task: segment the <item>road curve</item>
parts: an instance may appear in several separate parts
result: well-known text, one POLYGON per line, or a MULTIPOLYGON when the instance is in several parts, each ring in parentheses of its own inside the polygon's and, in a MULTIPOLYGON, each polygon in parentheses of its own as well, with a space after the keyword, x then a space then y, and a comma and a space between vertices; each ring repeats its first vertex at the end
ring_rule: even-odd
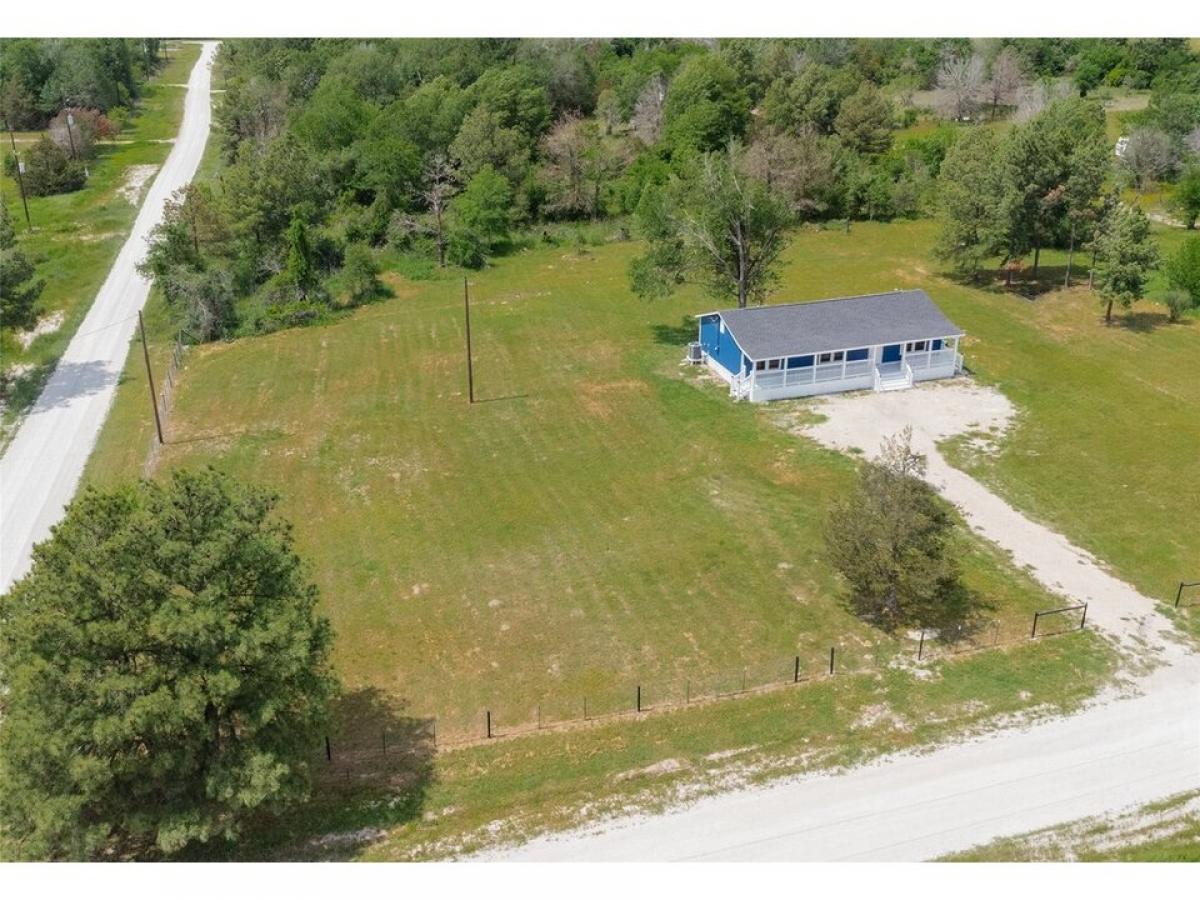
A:
POLYGON ((1144 684, 1145 695, 1093 707, 1079 715, 1048 721, 1021 731, 1006 731, 920 755, 897 756, 841 774, 824 774, 707 799, 677 813, 615 822, 603 830, 540 838, 514 850, 483 857, 520 861, 922 861, 997 838, 1157 799, 1200 786, 1200 666, 1194 656, 1190 661, 1161 671, 1144 684))
POLYGON ((90 309, 41 394, 0 461, 0 594, 28 570, 32 546, 46 537, 74 493, 112 401, 136 325, 136 315, 147 299, 150 283, 137 272, 150 231, 162 218, 164 200, 191 180, 203 155, 211 124, 211 65, 218 42, 204 42, 201 54, 188 79, 182 124, 172 149, 147 194, 128 237, 90 309))

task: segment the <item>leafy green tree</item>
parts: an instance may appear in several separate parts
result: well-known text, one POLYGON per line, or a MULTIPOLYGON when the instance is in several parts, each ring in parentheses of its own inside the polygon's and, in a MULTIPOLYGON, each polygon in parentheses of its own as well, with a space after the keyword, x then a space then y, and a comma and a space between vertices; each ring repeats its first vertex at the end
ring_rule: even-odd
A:
POLYGON ((228 269, 221 265, 207 267, 199 270, 183 265, 169 267, 159 280, 173 307, 182 311, 185 329, 198 341, 215 340, 228 334, 237 324, 232 276, 228 269))
POLYGON ((681 66, 669 86, 663 109, 663 138, 674 150, 711 151, 725 146, 729 140, 738 138, 744 133, 749 119, 750 101, 735 72, 718 56, 711 54, 691 56, 681 66))
POLYGON ((30 329, 36 322, 35 305, 45 286, 45 278, 35 278, 35 267, 19 246, 12 220, 6 204, 0 202, 0 327, 18 329, 30 329))
POLYGON ((1095 288, 1105 303, 1105 322, 1110 323, 1115 302, 1127 309, 1143 295, 1146 282, 1159 260, 1159 250, 1150 232, 1150 223, 1144 212, 1138 207, 1122 203, 1114 207, 1105 218, 1096 241, 1095 288))
POLYGON ((293 125, 294 133, 308 145, 321 152, 348 147, 364 134, 376 112, 370 105, 361 99, 348 79, 341 77, 325 77, 302 108, 293 125))
POLYGON ((763 117, 768 124, 783 130, 797 132, 806 127, 812 127, 825 134, 833 133, 835 121, 843 101, 858 89, 862 78, 849 69, 838 69, 816 62, 808 62, 796 74, 780 76, 768 88, 762 102, 763 117))
POLYGON ((889 102, 873 84, 864 81, 857 90, 843 101, 833 127, 846 146, 858 152, 868 155, 876 155, 884 152, 891 146, 893 113, 889 102))
POLYGON ((489 68, 469 87, 469 93, 478 106, 496 115, 500 128, 515 129, 523 134, 529 142, 533 142, 551 125, 552 109, 545 85, 533 67, 525 64, 509 66, 489 68))
POLYGON ((1188 230, 1194 229, 1197 220, 1200 216, 1200 166, 1192 166, 1185 171, 1176 184, 1171 201, 1171 208, 1182 219, 1185 226, 1188 230))
POLYGON ((1191 236, 1181 244, 1178 248, 1164 263, 1164 271, 1171 287, 1184 292, 1190 299, 1192 306, 1200 307, 1200 236, 1191 236))
POLYGON ((74 501, 48 540, 34 548, 32 570, 0 599, 0 687, 5 701, 0 736, 0 826, 11 852, 28 859, 89 859, 172 854, 195 842, 235 838, 250 817, 281 810, 307 796, 310 760, 336 686, 329 669, 330 627, 316 612, 318 595, 293 547, 290 527, 274 515, 275 497, 210 470, 174 473, 167 484, 146 481, 103 492, 90 487, 74 501))
POLYGON ((460 174, 468 180, 488 165, 501 174, 513 185, 523 183, 530 168, 531 146, 527 137, 517 129, 503 126, 501 118, 486 107, 478 106, 468 114, 450 146, 450 156, 458 161, 460 174))
POLYGON ((370 247, 362 243, 353 243, 347 247, 341 273, 352 303, 358 304, 371 299, 377 295, 381 287, 378 277, 380 268, 370 247))
POLYGON ((941 166, 938 182, 938 204, 941 229, 935 252, 938 257, 950 262, 960 271, 973 277, 977 275, 984 262, 998 253, 1003 245, 1005 233, 1002 174, 996 165, 999 143, 993 131, 974 129, 966 132, 949 150, 941 166))
POLYGON ((962 552, 958 530, 950 509, 923 479, 926 459, 911 449, 911 428, 883 442, 879 460, 862 463, 857 487, 849 496, 833 504, 827 517, 826 546, 830 561, 849 587, 849 604, 854 613, 888 632, 901 627, 961 627, 968 623, 976 603, 962 585, 958 560, 962 552))
POLYGON ((1093 101, 1070 99, 1053 102, 1028 123, 1013 130, 1005 142, 1001 164, 1004 168, 1007 228, 1007 257, 1017 260, 1032 249, 1034 253, 1033 275, 1037 276, 1042 248, 1052 243, 1063 228, 1070 210, 1077 210, 1096 202, 1109 156, 1103 110, 1093 101))
POLYGON ((786 230, 793 221, 793 211, 787 201, 760 179, 745 173, 745 153, 740 147, 731 144, 726 150, 705 154, 694 172, 685 178, 674 177, 666 186, 646 191, 638 208, 638 219, 649 245, 646 253, 630 265, 631 288, 644 298, 667 296, 681 283, 700 283, 716 298, 736 299, 739 309, 753 299, 761 299, 777 278, 776 262, 786 243, 786 230))
POLYGON ((460 265, 475 267, 482 265, 497 246, 507 241, 512 223, 512 191, 508 180, 489 165, 485 165, 470 181, 452 205, 453 220, 448 241, 448 251, 451 258, 460 265))
POLYGON ((47 196, 79 190, 86 184, 86 176, 83 164, 70 158, 69 154, 61 148, 48 137, 44 136, 32 145, 26 155, 26 167, 24 175, 24 189, 29 196, 47 196))
POLYGON ((307 225, 301 217, 297 216, 292 219, 286 236, 287 250, 287 259, 284 279, 295 289, 298 298, 305 299, 316 286, 318 282, 313 250, 307 225))

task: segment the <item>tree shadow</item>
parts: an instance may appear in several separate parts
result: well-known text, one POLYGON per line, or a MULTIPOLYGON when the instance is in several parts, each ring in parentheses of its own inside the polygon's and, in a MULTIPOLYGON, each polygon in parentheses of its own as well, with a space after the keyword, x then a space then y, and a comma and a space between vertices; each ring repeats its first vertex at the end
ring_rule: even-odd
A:
MULTIPOLYGON (((28 389, 41 389, 33 404, 31 414, 69 405, 75 401, 100 392, 119 383, 121 375, 102 360, 90 360, 83 362, 60 361, 44 382, 32 378, 28 389)), ((23 400, 27 402, 32 398, 20 396, 18 391, 14 390, 13 406, 19 406, 23 400)))
POLYGON ((1191 320, 1181 317, 1177 322, 1171 322, 1169 315, 1166 311, 1159 311, 1139 310, 1137 311, 1129 311, 1119 316, 1114 317, 1112 324, 1136 333, 1149 333, 1161 328, 1176 325, 1188 326, 1191 320))
MULTIPOLYGON (((1009 295, 1032 301, 1045 294, 1066 288, 1066 265, 1041 265, 1035 278, 1030 268, 1014 274, 1010 282, 1005 271, 1000 267, 984 269, 974 275, 952 271, 943 273, 948 279, 960 285, 996 294, 1009 295)), ((1078 287, 1087 283, 1087 268, 1073 265, 1071 287, 1078 287)))
POLYGON ((692 317, 684 315, 678 325, 673 325, 660 323, 653 325, 651 329, 654 340, 657 344, 676 346, 685 346, 692 341, 696 340, 698 331, 696 322, 692 317))
POLYGON ((435 777, 436 720, 407 714, 407 702, 371 686, 346 693, 333 703, 328 733, 313 750, 311 759, 312 791, 308 803, 257 819, 238 844, 225 846, 225 858, 346 860, 354 857, 358 850, 379 837, 383 831, 420 818, 426 797, 435 777))

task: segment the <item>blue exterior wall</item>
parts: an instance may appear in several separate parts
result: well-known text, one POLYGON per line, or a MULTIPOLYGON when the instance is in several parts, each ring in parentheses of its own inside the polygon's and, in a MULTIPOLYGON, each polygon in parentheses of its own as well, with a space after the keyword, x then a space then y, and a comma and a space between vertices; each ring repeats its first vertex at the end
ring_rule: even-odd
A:
POLYGON ((730 373, 737 373, 744 363, 742 352, 727 328, 722 334, 719 316, 714 314, 700 318, 699 339, 704 351, 730 373))

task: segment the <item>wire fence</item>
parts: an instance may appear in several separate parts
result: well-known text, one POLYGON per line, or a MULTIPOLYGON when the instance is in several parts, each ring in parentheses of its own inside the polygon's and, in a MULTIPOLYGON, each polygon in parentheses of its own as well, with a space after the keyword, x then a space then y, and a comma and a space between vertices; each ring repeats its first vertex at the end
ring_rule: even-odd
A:
POLYGON ((535 700, 512 701, 501 698, 474 713, 423 718, 394 718, 381 723, 381 711, 362 711, 325 741, 321 752, 326 777, 347 781, 396 769, 398 764, 412 759, 414 734, 429 753, 472 746, 525 735, 566 730, 636 718, 776 691, 791 690, 834 678, 896 670, 918 670, 930 663, 997 648, 1013 647, 1081 632, 1086 628, 1086 604, 1037 612, 1029 619, 995 620, 954 631, 910 631, 889 642, 874 644, 852 638, 839 640, 826 648, 712 672, 692 672, 676 679, 618 680, 582 693, 550 692, 535 700))
POLYGON ((186 345, 184 341, 184 333, 181 329, 176 336, 173 342, 169 361, 161 389, 158 396, 158 406, 159 414, 165 423, 170 409, 179 369, 182 365, 182 359, 186 345))
POLYGON ((1178 586, 1174 602, 1174 609, 1187 608, 1194 606, 1200 605, 1200 581, 1186 582, 1181 581, 1178 586))

